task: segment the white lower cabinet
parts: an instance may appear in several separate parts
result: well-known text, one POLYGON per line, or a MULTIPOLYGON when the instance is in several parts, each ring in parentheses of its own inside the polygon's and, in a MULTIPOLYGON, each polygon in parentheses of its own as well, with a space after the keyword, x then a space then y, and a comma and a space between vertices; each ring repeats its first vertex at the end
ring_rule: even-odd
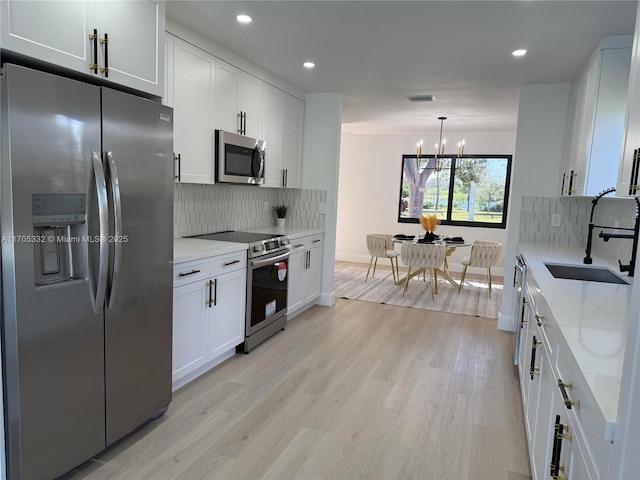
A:
POLYGON ((323 234, 299 238, 291 241, 292 247, 292 251, 289 263, 290 274, 288 288, 287 314, 291 317, 313 303, 320 296, 321 284, 322 262, 323 253, 322 252, 323 234))
POLYGON ((533 479, 579 479, 606 478, 611 454, 611 443, 606 438, 606 422, 569 348, 561 334, 558 326, 533 276, 529 274, 527 281, 527 302, 524 313, 526 322, 521 336, 519 369, 524 411, 524 417, 533 479))
POLYGON ((172 381, 175 387, 183 385, 215 365, 220 356, 231 350, 244 341, 246 290, 246 252, 242 251, 235 254, 211 257, 196 261, 176 264, 174 268, 173 345, 172 381))

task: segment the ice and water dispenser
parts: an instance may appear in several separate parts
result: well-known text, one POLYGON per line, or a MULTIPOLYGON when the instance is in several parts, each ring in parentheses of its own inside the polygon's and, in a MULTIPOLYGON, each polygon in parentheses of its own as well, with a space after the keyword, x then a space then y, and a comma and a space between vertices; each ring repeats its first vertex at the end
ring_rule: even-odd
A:
POLYGON ((77 279, 85 279, 87 275, 87 233, 86 194, 32 194, 32 211, 34 254, 35 282, 36 286, 44 286, 77 279))

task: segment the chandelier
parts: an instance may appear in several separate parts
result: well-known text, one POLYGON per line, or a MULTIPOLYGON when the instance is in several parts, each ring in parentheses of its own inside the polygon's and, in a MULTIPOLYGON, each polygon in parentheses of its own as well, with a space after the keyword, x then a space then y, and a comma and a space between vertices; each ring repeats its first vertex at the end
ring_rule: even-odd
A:
MULTIPOLYGON (((439 141, 435 145, 435 152, 434 157, 436 161, 435 169, 440 172, 441 168, 439 159, 445 155, 446 138, 443 138, 443 124, 447 117, 442 116, 437 118, 439 119, 441 124, 440 126, 439 141)), ((463 156, 464 152, 465 140, 463 139, 457 143, 457 158, 463 156)), ((419 160, 422 155, 423 140, 421 139, 417 144, 417 151, 416 155, 419 160)))

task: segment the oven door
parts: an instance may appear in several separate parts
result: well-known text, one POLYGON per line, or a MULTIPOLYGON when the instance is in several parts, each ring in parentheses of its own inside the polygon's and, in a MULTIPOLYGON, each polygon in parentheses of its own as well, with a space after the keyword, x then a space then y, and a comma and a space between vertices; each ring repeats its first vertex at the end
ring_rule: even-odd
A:
POLYGON ((288 269, 289 250, 286 251, 250 260, 248 268, 247 281, 247 296, 246 329, 245 335, 248 337, 286 314, 287 305, 288 269))

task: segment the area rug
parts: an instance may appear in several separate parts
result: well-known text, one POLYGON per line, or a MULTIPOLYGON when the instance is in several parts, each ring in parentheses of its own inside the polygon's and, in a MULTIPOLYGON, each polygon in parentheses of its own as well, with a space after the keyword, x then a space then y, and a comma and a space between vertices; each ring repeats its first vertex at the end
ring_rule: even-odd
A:
MULTIPOLYGON (((432 301, 429 279, 424 283, 422 276, 412 278, 405 296, 402 295, 404 286, 394 284, 391 270, 377 269, 374 279, 370 276, 365 284, 367 267, 350 266, 335 272, 334 282, 336 297, 392 305, 497 319, 501 307, 503 285, 493 280, 492 285, 492 297, 488 298, 488 283, 467 278, 463 289, 459 292, 457 288, 439 277, 438 282, 438 293, 432 301)), ((406 276, 406 268, 400 272, 401 277, 406 276)), ((451 275, 457 282, 460 276, 455 274, 451 275)))

